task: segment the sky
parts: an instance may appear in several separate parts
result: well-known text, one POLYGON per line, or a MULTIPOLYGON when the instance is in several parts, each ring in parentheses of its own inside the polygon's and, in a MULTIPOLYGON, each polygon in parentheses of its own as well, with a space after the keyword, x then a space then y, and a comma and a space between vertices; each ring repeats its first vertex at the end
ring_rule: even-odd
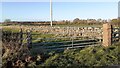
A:
MULTIPOLYGON (((118 16, 118 2, 53 2, 53 20, 73 20, 74 18, 87 19, 93 18, 96 19, 100 18, 104 19, 108 19, 117 18, 118 16)), ((49 2, 2 2, 2 20, 0 20, 0 21, 4 21, 6 19, 10 19, 16 21, 48 21, 50 20, 49 16, 50 18, 50 6, 49 2)), ((1 14, 1 10, 0 12, 1 14)))
MULTIPOLYGON (((120 0, 52 0, 54 2, 118 2, 120 0)), ((50 0, 0 0, 3 2, 49 2, 50 0)))
POLYGON ((118 17, 120 17, 120 1, 118 4, 118 17))

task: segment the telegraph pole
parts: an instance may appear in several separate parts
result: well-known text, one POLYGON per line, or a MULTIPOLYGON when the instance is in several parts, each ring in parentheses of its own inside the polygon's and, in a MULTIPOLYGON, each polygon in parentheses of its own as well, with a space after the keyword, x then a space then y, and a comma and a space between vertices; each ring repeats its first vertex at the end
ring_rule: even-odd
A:
POLYGON ((50 25, 52 26, 53 20, 52 9, 52 0, 50 0, 50 21, 51 21, 50 25))

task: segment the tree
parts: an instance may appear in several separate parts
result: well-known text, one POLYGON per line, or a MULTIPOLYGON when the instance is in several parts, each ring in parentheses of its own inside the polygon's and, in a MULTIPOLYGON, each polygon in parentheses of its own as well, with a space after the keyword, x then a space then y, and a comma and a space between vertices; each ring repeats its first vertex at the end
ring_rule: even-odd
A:
POLYGON ((80 19, 79 18, 75 18, 73 21, 73 23, 79 23, 80 21, 80 19))
POLYGON ((117 19, 113 19, 111 20, 111 24, 115 26, 119 26, 120 25, 119 22, 120 24, 120 19, 119 18, 117 19))
POLYGON ((70 24, 70 22, 71 21, 67 20, 66 19, 65 24, 70 24))
POLYGON ((6 23, 11 22, 11 19, 5 19, 4 22, 6 23))

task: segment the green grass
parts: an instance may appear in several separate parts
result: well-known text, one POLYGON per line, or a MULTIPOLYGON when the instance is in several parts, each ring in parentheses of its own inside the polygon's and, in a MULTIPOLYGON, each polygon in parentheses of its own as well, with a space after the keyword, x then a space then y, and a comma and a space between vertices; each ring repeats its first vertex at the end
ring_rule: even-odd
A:
POLYGON ((19 32, 19 29, 15 28, 16 29, 8 28, 4 28, 1 30, 5 31, 14 32, 19 32))
MULTIPOLYGON (((55 36, 53 34, 38 34, 37 32, 36 34, 38 34, 38 35, 32 35, 32 38, 33 40, 32 40, 33 43, 37 43, 37 42, 43 42, 43 41, 46 41, 44 39, 46 39, 46 38, 51 38, 55 36), (41 38, 41 40, 39 39, 39 40, 36 39, 41 38), (42 40, 43 39, 43 40, 42 40)), ((35 33, 34 33, 35 34, 35 33)))
MULTIPOLYGON (((33 38, 32 42, 34 43, 47 42, 60 42, 67 41, 71 41, 71 38, 56 38, 57 36, 53 34, 45 34, 33 31, 32 30, 32 34, 36 34, 37 35, 32 35, 32 40, 33 38), (39 39, 38 40, 38 38, 39 38, 39 39), (41 39, 40 40, 40 38, 41 38, 41 39), (48 39, 50 40, 47 40, 48 39)), ((9 27, 5 27, 4 29, 3 27, 3 31, 9 31, 15 33, 13 32, 18 32, 21 30, 19 28, 15 28, 15 29, 9 27)), ((53 25, 56 26, 64 27, 68 26, 73 27, 71 26, 81 27, 86 26, 86 27, 91 25, 79 24, 80 25, 75 24, 71 25, 73 24, 69 25, 53 25)), ((84 38, 75 38, 77 39, 73 39, 76 40, 81 40, 84 38)), ((24 38, 28 37, 24 34, 23 37, 24 38)), ((93 27, 102 26, 100 25, 96 25, 93 27)), ((24 43, 28 41, 24 40, 23 40, 24 43)), ((25 32, 25 30, 22 31, 25 32)), ((91 26, 93 26, 92 24, 91 26)), ((11 27, 13 27, 12 25, 11 27)))
POLYGON ((0 26, 3 26, 1 23, 0 26))
MULTIPOLYGON (((60 42, 67 41, 71 41, 71 40, 70 36, 69 38, 55 38, 58 37, 53 34, 44 34, 33 31, 32 30, 32 34, 35 34, 33 35, 32 36, 32 43, 36 43, 47 42, 60 42)), ((19 29, 18 28, 12 29, 14 28, 3 28, 3 31, 7 31, 10 32, 15 33, 19 32, 19 29)), ((28 35, 24 34, 23 37, 24 38, 23 43, 24 43, 28 42, 24 39, 28 37, 26 36, 28 35)), ((75 38, 77 39, 73 39, 76 40, 81 40, 83 38, 75 38)), ((24 30, 23 32, 25 32, 24 30)))
POLYGON ((119 59, 120 54, 119 56, 120 51, 118 51, 119 46, 120 44, 116 45, 115 45, 107 47, 106 48, 101 46, 91 47, 87 47, 83 49, 78 49, 80 48, 76 49, 67 49, 63 51, 65 52, 60 53, 56 53, 52 56, 51 56, 45 61, 43 65, 46 66, 50 66, 50 67, 54 66, 58 67, 65 66, 63 67, 67 66, 65 67, 73 66, 74 68, 74 65, 78 67, 85 66, 106 66, 119 65, 120 62, 119 59))

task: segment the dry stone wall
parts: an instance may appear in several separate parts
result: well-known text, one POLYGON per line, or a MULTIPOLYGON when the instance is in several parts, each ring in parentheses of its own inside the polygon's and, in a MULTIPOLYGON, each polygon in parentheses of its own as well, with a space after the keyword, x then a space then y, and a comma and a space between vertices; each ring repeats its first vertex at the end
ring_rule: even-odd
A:
POLYGON ((102 28, 100 27, 53 27, 45 26, 41 26, 37 28, 35 27, 36 28, 33 27, 32 29, 37 32, 42 33, 54 34, 58 36, 74 36, 77 37, 75 36, 84 37, 89 37, 94 38, 92 37, 100 39, 102 38, 102 28))

